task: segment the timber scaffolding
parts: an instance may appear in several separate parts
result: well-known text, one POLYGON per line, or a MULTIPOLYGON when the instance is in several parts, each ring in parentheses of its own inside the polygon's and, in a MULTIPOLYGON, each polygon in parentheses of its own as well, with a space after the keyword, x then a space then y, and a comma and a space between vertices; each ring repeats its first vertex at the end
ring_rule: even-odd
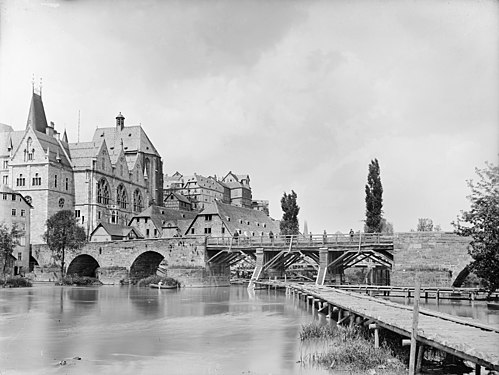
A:
POLYGON ((246 236, 232 237, 228 236, 216 237, 206 237, 206 247, 208 258, 207 263, 232 266, 244 260, 255 269, 251 280, 257 280, 267 271, 276 268, 284 270, 297 263, 307 264, 316 269, 316 283, 323 285, 328 271, 340 275, 340 270, 355 266, 367 261, 388 269, 392 268, 393 258, 393 236, 376 233, 358 233, 353 235, 335 234, 323 234, 300 235, 246 236))
MULTIPOLYGON (((273 281, 256 281, 255 284, 265 287, 279 289, 285 289, 287 295, 303 300, 328 318, 336 320, 337 324, 364 325, 374 330, 375 342, 375 347, 379 346, 379 328, 387 329, 404 337, 411 337, 413 322, 413 308, 411 307, 368 296, 319 285, 273 281)), ((425 347, 432 347, 475 364, 475 374, 480 375, 482 366, 495 371, 499 371, 499 329, 473 320, 427 310, 420 308, 416 339, 419 348, 418 361, 420 363, 425 347)))

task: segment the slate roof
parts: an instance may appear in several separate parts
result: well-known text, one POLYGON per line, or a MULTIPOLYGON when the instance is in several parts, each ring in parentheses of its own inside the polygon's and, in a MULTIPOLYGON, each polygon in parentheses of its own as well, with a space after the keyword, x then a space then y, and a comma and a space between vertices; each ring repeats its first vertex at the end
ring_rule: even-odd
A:
POLYGON ((172 195, 177 199, 182 202, 186 203, 187 204, 191 204, 191 203, 184 195, 174 192, 172 192, 166 196, 165 201, 172 195))
POLYGON ((280 232, 279 223, 280 222, 271 218, 261 211, 225 204, 216 199, 215 202, 208 205, 206 207, 198 216, 203 216, 207 214, 218 215, 224 223, 231 235, 238 229, 240 229, 244 235, 245 231, 249 233, 254 232, 258 234, 262 232, 267 233, 271 231, 276 235, 280 232))
POLYGON ((14 190, 9 187, 10 186, 0 184, 0 194, 3 193, 8 193, 12 194, 13 193, 19 195, 26 203, 29 207, 33 208, 32 206, 25 198, 21 193, 14 190))
POLYGON ((45 133, 48 126, 41 96, 33 92, 32 97, 30 108, 28 116, 26 128, 30 125, 33 129, 43 133, 45 133))
POLYGON ((135 231, 135 232, 139 238, 144 238, 144 237, 137 228, 129 226, 122 226, 124 225, 105 223, 101 222, 92 232, 90 236, 92 236, 96 230, 100 227, 103 227, 106 231, 106 232, 112 236, 115 236, 124 237, 128 236, 131 231, 135 231))
POLYGON ((121 146, 121 140, 123 140, 123 148, 125 153, 141 151, 145 153, 152 154, 160 156, 141 126, 125 126, 121 131, 118 127, 100 128, 96 129, 93 137, 93 141, 96 142, 100 139, 105 139, 107 145, 110 150, 116 150, 118 153, 121 146))
POLYGON ((61 160, 61 164, 68 166, 71 166, 71 163, 66 156, 67 152, 69 155, 69 148, 67 144, 65 145, 61 143, 54 137, 41 132, 35 130, 35 134, 39 141, 46 154, 48 148, 49 150, 49 161, 57 161, 58 156, 61 160), (64 146, 66 153, 62 150, 64 146))
POLYGON ((190 222, 195 218, 197 214, 196 212, 182 211, 167 208, 160 206, 155 205, 151 205, 146 209, 139 214, 133 216, 130 222, 131 222, 136 218, 141 218, 145 217, 150 218, 158 229, 163 228, 163 221, 177 221, 188 220, 190 224, 190 222))
POLYGON ((82 168, 91 167, 92 160, 97 154, 101 146, 101 143, 91 142, 81 142, 79 143, 73 143, 69 144, 70 153, 73 164, 75 168, 82 168))

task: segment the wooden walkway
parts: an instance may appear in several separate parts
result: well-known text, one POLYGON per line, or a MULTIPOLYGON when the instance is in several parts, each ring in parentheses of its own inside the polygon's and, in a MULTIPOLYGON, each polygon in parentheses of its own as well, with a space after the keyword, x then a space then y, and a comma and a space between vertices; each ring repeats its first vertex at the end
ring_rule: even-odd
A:
MULTIPOLYGON (((338 311, 339 320, 368 324, 373 323, 406 337, 411 337, 413 308, 388 301, 332 288, 331 287, 274 281, 258 282, 257 285, 279 288, 285 288, 287 292, 309 301, 322 311, 327 311, 331 317, 334 311, 338 311)), ((418 343, 438 349, 476 364, 476 373, 480 374, 480 366, 499 371, 499 329, 475 321, 471 319, 456 317, 446 314, 420 309, 417 339, 418 343)))

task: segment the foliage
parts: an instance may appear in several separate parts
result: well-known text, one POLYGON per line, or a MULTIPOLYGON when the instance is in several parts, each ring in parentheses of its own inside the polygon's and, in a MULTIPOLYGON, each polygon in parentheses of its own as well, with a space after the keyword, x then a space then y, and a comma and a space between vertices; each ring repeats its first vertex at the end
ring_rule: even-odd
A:
POLYGON ((76 224, 76 220, 73 215, 72 211, 67 210, 63 210, 56 213, 49 218, 46 223, 47 229, 43 237, 48 246, 52 251, 54 258, 61 261, 61 275, 64 276, 65 268, 65 254, 66 250, 80 249, 86 242, 86 235, 84 229, 76 224))
POLYGON ((171 286, 180 286, 180 284, 176 279, 169 277, 165 277, 157 275, 153 275, 142 279, 138 281, 137 286, 142 287, 146 287, 150 285, 148 284, 158 284, 161 280, 162 284, 162 285, 171 286))
POLYGON ((379 368, 403 371, 404 366, 401 361, 394 357, 393 351, 385 344, 381 347, 376 349, 363 332, 355 327, 349 327, 345 328, 328 325, 321 326, 315 323, 302 326, 300 334, 301 341, 321 339, 333 344, 327 346, 327 352, 312 353, 308 355, 308 359, 314 362, 329 368, 339 367, 340 368, 347 368, 356 373, 379 368))
POLYGON ((384 218, 382 218, 381 221, 381 233, 386 234, 393 235, 394 231, 393 224, 389 222, 384 218))
POLYGON ((366 233, 382 233, 382 211, 383 199, 382 201, 383 188, 381 183, 379 162, 376 158, 370 162, 367 183, 365 187, 366 196, 365 200, 366 204, 366 233))
POLYGON ((298 215, 300 209, 297 203, 297 194, 292 190, 290 194, 284 193, 281 199, 281 207, 283 211, 283 215, 282 219, 280 223, 280 229, 281 235, 295 235, 299 234, 299 230, 298 215))
POLYGON ((432 219, 428 218, 418 218, 418 222, 417 229, 418 232, 422 232, 433 231, 434 229, 433 223, 432 219))
POLYGON ((31 287, 32 285, 31 281, 29 279, 19 276, 15 276, 11 277, 7 277, 2 283, 3 284, 7 287, 13 288, 22 287, 31 287))
POLYGON ((14 249, 19 243, 19 238, 25 233, 14 224, 9 229, 7 225, 2 223, 0 226, 0 249, 1 255, 3 259, 3 265, 2 274, 5 278, 6 271, 8 267, 9 261, 11 259, 14 249))
POLYGON ((456 222, 452 223, 458 235, 472 237, 469 253, 474 260, 470 265, 470 270, 483 280, 484 286, 489 293, 492 293, 499 288, 499 167, 486 162, 486 168, 482 169, 475 168, 480 181, 475 182, 471 180, 467 181, 471 191, 471 195, 467 196, 471 203, 469 211, 462 211, 458 217, 456 222))
POLYGON ((58 284, 61 285, 68 285, 87 286, 102 285, 102 282, 95 278, 86 276, 70 275, 66 275, 68 276, 64 276, 58 284))

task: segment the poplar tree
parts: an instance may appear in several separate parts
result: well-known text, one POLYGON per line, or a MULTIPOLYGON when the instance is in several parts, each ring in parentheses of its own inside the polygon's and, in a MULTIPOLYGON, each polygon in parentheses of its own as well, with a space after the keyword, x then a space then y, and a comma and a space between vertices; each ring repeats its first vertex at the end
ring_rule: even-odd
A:
POLYGON ((65 263, 65 254, 66 250, 79 249, 86 243, 86 234, 83 228, 77 225, 76 220, 71 210, 63 210, 56 213, 49 218, 46 223, 47 229, 43 236, 45 241, 52 252, 55 259, 61 261, 61 277, 64 277, 65 263))
POLYGON ((366 215, 365 228, 367 233, 382 233, 382 200, 383 188, 381 183, 379 162, 375 159, 370 162, 367 180, 367 184, 365 185, 366 199, 365 197, 366 205, 366 215))
POLYGON ((281 207, 283 211, 283 215, 282 219, 280 223, 280 231, 282 235, 295 235, 299 234, 299 230, 298 215, 300 209, 297 203, 297 194, 293 191, 289 194, 284 193, 281 199, 281 207))

